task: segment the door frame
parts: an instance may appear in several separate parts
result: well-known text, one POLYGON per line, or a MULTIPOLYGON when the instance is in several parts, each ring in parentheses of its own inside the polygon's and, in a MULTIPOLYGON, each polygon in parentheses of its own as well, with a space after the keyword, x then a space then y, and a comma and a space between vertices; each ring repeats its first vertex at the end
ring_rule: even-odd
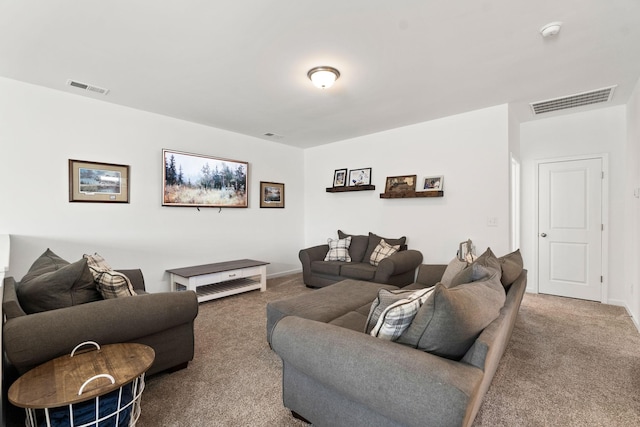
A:
POLYGON ((600 159, 602 163, 603 178, 601 182, 602 199, 601 214, 602 223, 604 228, 601 234, 602 255, 601 268, 603 278, 602 282, 600 303, 608 303, 608 293, 609 235, 609 164, 608 153, 600 153, 591 155, 581 155, 551 158, 541 159, 535 160, 534 195, 534 222, 533 226, 534 258, 535 269, 536 278, 533 284, 533 293, 539 293, 539 241, 538 237, 540 232, 539 228, 539 169, 541 164, 594 159, 600 159))

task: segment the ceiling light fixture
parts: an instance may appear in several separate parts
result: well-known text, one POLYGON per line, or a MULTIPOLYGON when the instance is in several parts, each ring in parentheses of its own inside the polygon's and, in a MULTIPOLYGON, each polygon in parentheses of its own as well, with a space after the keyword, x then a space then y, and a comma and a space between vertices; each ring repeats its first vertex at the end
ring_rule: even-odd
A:
POLYGON ((557 35, 560 31, 562 24, 562 22, 552 22, 548 24, 547 24, 540 29, 540 32, 542 36, 546 38, 549 37, 557 35))
POLYGON ((331 87, 334 83, 340 76, 340 72, 336 69, 332 67, 325 66, 315 67, 308 71, 307 76, 317 88, 323 89, 331 87))

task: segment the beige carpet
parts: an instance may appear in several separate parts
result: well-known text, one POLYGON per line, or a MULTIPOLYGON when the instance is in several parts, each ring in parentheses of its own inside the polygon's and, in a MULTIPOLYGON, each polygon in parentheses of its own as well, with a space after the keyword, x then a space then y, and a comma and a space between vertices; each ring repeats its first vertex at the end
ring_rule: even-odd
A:
MULTIPOLYGON (((623 308, 550 296, 526 294, 524 298, 513 336, 474 425, 487 426, 640 426, 640 336, 623 308)), ((281 402, 281 361, 268 347, 265 337, 266 302, 303 292, 314 292, 302 285, 301 274, 268 280, 267 292, 261 293, 256 291, 201 304, 195 328, 196 338, 195 358, 184 371, 149 378, 142 399, 142 413, 138 427, 178 426, 301 426, 305 424, 292 418, 281 402)))

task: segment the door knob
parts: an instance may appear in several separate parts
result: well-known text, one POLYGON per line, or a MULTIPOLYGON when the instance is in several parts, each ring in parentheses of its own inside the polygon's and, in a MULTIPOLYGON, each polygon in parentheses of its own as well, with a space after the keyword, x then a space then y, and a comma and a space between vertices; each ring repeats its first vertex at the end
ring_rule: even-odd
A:
POLYGON ((540 236, 544 238, 545 236, 546 238, 547 234, 543 232, 543 233, 540 234, 540 236))

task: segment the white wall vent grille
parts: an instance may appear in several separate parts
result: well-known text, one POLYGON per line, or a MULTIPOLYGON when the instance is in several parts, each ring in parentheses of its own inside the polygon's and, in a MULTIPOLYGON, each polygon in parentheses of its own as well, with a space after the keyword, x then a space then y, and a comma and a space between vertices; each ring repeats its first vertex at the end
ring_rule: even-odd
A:
POLYGON ((538 115, 544 113, 572 108, 610 101, 612 98, 614 90, 616 86, 614 86, 567 96, 543 101, 534 102, 530 104, 534 115, 538 115))
POLYGON ((283 136, 272 132, 268 132, 263 134, 265 136, 276 139, 282 139, 283 137, 283 136))
POLYGON ((67 85, 85 90, 101 94, 106 95, 109 93, 109 89, 107 89, 92 85, 76 81, 70 79, 68 80, 67 81, 67 85))

